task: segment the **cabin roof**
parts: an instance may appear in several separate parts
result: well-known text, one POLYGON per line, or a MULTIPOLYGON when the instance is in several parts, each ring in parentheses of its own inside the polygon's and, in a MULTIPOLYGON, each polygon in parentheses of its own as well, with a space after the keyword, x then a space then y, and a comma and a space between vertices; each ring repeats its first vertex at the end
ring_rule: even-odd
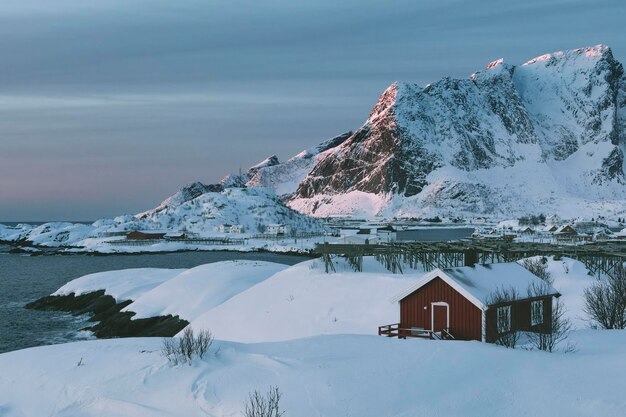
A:
MULTIPOLYGON (((545 282, 516 262, 512 262, 441 269, 436 269, 426 274, 417 282, 397 296, 392 300, 398 302, 410 295, 437 277, 442 279, 479 308, 484 309, 490 304, 490 298, 495 291, 514 289, 520 299, 530 298, 528 292, 529 286, 546 286, 545 282)), ((546 295, 559 296, 559 292, 549 285, 546 289, 546 295)))
POLYGON ((570 230, 573 232, 577 232, 576 231, 573 226, 569 225, 563 225, 556 229, 555 233, 561 233, 566 232, 570 230))

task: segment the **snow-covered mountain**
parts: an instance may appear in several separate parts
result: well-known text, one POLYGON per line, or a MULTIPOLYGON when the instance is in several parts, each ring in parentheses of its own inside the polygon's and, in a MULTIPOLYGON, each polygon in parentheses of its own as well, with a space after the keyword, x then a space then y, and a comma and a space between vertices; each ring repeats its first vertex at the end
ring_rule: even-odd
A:
MULTIPOLYGON (((188 200, 173 204, 174 197, 185 192, 186 187, 178 193, 163 202, 159 207, 164 207, 159 210, 153 210, 137 215, 133 224, 139 223, 142 228, 168 230, 183 230, 200 235, 211 234, 215 232, 216 227, 222 224, 233 224, 242 225, 247 232, 254 233, 262 232, 268 224, 282 223, 290 225, 293 230, 300 232, 319 232, 323 230, 321 223, 316 219, 301 214, 285 206, 277 196, 270 190, 262 188, 227 188, 220 191, 208 191, 188 200)), ((212 189, 217 186, 204 186, 212 189)), ((195 183, 193 188, 199 188, 195 183)))
POLYGON ((137 217, 141 218, 145 218, 168 209, 169 208, 174 208, 194 199, 203 194, 211 192, 220 192, 224 191, 224 187, 220 184, 211 184, 207 185, 200 182, 195 182, 185 186, 180 190, 165 200, 157 207, 148 211, 138 214, 137 217))
POLYGON ((271 189, 280 196, 291 195, 296 191, 300 184, 322 159, 333 152, 339 146, 352 136, 353 132, 348 132, 325 141, 314 147, 304 150, 288 160, 281 163, 275 155, 270 156, 258 164, 250 168, 246 173, 228 175, 221 181, 225 187, 261 187, 271 189))
POLYGON ((626 209, 626 178, 624 170, 624 153, 626 149, 626 78, 621 64, 614 59, 610 48, 600 45, 543 55, 516 67, 498 60, 466 79, 445 78, 424 87, 409 83, 395 82, 382 94, 364 125, 349 137, 314 158, 313 164, 297 175, 280 176, 288 164, 276 164, 258 170, 247 185, 271 183, 279 194, 290 194, 288 205, 303 213, 319 216, 352 214, 394 216, 478 213, 501 217, 543 211, 565 216, 623 213, 626 209), (270 180, 264 180, 264 172, 271 173, 270 180), (294 193, 293 180, 300 181, 294 193))
POLYGON ((262 233, 269 224, 286 224, 298 234, 311 232, 318 233, 325 231, 323 224, 317 219, 299 213, 284 205, 273 191, 263 188, 225 188, 221 185, 207 185, 197 182, 184 187, 155 208, 136 215, 124 215, 109 219, 101 219, 91 224, 77 224, 62 222, 52 222, 37 226, 25 224, 9 227, 0 224, 0 241, 29 243, 51 247, 70 246, 90 248, 98 246, 104 241, 123 232, 135 230, 183 232, 201 237, 216 236, 219 224, 242 225, 245 232, 249 234, 262 233))

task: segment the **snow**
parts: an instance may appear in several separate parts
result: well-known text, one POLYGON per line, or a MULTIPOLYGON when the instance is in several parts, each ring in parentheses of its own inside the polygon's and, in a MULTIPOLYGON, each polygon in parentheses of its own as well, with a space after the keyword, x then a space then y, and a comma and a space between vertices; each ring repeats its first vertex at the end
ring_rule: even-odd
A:
POLYGON ((136 313, 133 319, 170 315, 177 315, 184 320, 191 321, 206 311, 223 303, 232 297, 288 267, 285 265, 268 262, 236 260, 212 263, 185 270, 167 281, 136 298, 131 298, 135 301, 121 311, 131 311, 136 313))
MULTIPOLYGON (((582 329, 590 325, 584 312, 584 289, 589 287, 597 278, 589 274, 587 269, 583 263, 570 258, 563 258, 555 261, 554 257, 547 257, 547 269, 554 281, 553 285, 561 294, 560 299, 565 307, 566 311, 566 315, 576 328, 582 329)), ((536 260, 541 257, 532 257, 536 260)))
POLYGON ((390 302, 390 298, 418 278, 423 272, 408 270, 404 275, 392 274, 384 269, 371 258, 364 265, 364 272, 358 273, 342 269, 338 264, 338 273, 326 274, 321 260, 307 261, 284 270, 199 316, 189 325, 196 330, 210 328, 220 339, 243 342, 278 341, 320 335, 349 333, 366 334, 376 334, 378 325, 398 322, 399 312, 397 305, 390 302))
POLYGON ((436 277, 440 277, 446 280, 456 289, 463 294, 468 294, 478 302, 478 307, 483 308, 491 303, 495 291, 502 290, 513 290, 520 299, 529 296, 528 291, 532 288, 545 289, 547 294, 558 294, 557 290, 545 286, 545 282, 517 263, 511 262, 509 263, 501 263, 452 268, 436 269, 426 274, 416 283, 408 287, 394 297, 394 301, 399 301, 423 286, 436 277))
POLYGON ((391 339, 375 336, 343 335, 323 336, 278 343, 245 344, 217 342, 213 353, 191 365, 170 366, 159 354, 161 340, 153 338, 100 340, 35 348, 0 355, 0 411, 4 417, 45 416, 117 417, 190 416, 240 416, 249 392, 256 390, 264 392, 271 386, 278 386, 283 394, 281 405, 289 416, 466 416, 506 415, 512 417, 535 415, 566 416, 623 416, 626 405, 621 381, 626 370, 626 331, 586 331, 574 332, 570 339, 577 344, 578 352, 569 354, 516 350, 475 342, 457 342, 391 339))
MULTIPOLYGON (((57 293, 84 292, 102 288, 119 299, 138 296, 127 308, 144 316, 168 313, 190 318, 193 329, 210 329, 218 339, 209 355, 188 365, 171 366, 160 354, 161 342, 158 338, 108 339, 26 349, 0 355, 0 414, 4 417, 46 416, 65 417, 239 416, 250 391, 279 387, 283 395, 281 404, 288 415, 353 416, 364 417, 434 415, 468 417, 505 414, 511 417, 534 415, 567 416, 623 416, 626 405, 621 381, 626 370, 626 331, 583 330, 582 292, 593 280, 582 263, 571 259, 547 259, 547 268, 577 330, 568 338, 578 349, 571 354, 510 349, 473 341, 401 340, 376 336, 377 325, 398 322, 399 309, 389 298, 419 281, 424 271, 405 269, 405 274, 391 274, 372 257, 364 257, 362 274, 353 272, 345 260, 335 260, 336 273, 325 274, 322 260, 311 260, 290 267, 255 261, 222 262, 184 270, 138 269, 87 275, 66 285, 57 293)), ((508 265, 500 265, 502 273, 519 273, 508 265)))
POLYGON ((12 228, 0 227, 0 240, 15 241, 26 240, 44 246, 61 247, 68 251, 77 252, 84 251, 106 253, 154 252, 184 250, 238 250, 242 251, 265 250, 281 252, 310 250, 317 243, 323 239, 325 228, 319 220, 302 215, 285 206, 272 191, 260 188, 230 188, 219 192, 205 191, 211 187, 193 183, 166 200, 157 208, 134 216, 128 215, 119 216, 113 219, 100 219, 92 224, 48 223, 36 227, 26 224, 12 228), (213 244, 172 240, 161 240, 154 242, 144 242, 140 245, 126 241, 126 233, 135 230, 173 234, 184 233, 190 238, 205 239, 216 238, 227 239, 233 235, 215 232, 217 226, 223 224, 242 225, 247 233, 237 234, 233 237, 244 239, 241 244, 221 243, 217 242, 213 244), (290 239, 271 241, 255 238, 262 227, 270 224, 284 224, 297 234, 312 234, 318 237, 294 240, 290 239))
POLYGON ((141 268, 102 272, 86 275, 69 282, 57 290, 53 295, 68 295, 72 293, 79 295, 104 289, 106 294, 112 296, 117 302, 138 299, 140 296, 179 274, 186 270, 180 269, 141 268))

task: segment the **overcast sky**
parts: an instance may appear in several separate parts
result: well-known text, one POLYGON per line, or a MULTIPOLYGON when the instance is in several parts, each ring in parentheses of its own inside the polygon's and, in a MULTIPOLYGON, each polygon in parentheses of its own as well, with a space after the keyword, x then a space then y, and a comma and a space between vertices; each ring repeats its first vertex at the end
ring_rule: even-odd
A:
POLYGON ((274 153, 282 160, 329 137, 360 127, 380 93, 396 79, 426 84, 444 76, 465 77, 499 57, 514 65, 547 52, 602 43, 611 46, 617 59, 626 63, 626 0, 529 0, 510 2, 499 0, 397 0, 389 1, 323 0, 297 1, 225 0, 1 0, 0 11, 0 221, 89 220, 150 209, 185 184, 194 181, 217 182, 227 173, 244 169, 274 153))

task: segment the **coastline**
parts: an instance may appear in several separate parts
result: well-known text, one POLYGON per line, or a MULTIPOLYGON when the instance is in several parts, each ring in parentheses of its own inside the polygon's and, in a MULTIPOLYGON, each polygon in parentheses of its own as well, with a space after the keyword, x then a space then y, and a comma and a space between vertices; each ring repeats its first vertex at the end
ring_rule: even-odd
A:
POLYGON ((24 308, 45 311, 63 311, 75 315, 90 314, 89 321, 95 324, 79 330, 91 331, 98 338, 133 337, 152 337, 156 336, 169 337, 173 336, 187 326, 190 322, 171 315, 137 319, 131 319, 137 313, 120 311, 135 300, 126 300, 117 302, 112 296, 105 294, 105 289, 85 293, 77 296, 73 293, 66 295, 48 295, 27 304, 24 308))

